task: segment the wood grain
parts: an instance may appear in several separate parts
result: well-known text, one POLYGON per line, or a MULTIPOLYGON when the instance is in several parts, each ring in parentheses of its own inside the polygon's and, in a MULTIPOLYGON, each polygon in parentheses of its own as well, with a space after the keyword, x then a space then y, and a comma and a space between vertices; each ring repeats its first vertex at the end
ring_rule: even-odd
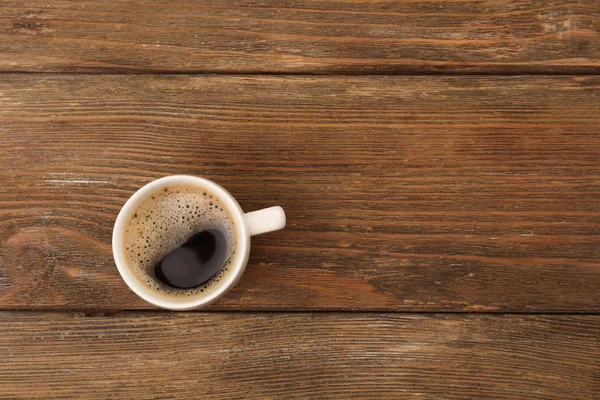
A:
POLYGON ((600 316, 437 315, 341 314, 333 313, 299 314, 234 313, 182 314, 150 313, 95 317, 76 315, 4 312, 0 314, 3 322, 0 326, 0 398, 13 399, 27 398, 54 399, 79 398, 160 399, 287 398, 327 398, 454 399, 477 398, 511 399, 594 399, 600 392, 600 316))
POLYGON ((600 73, 600 3, 596 0, 548 0, 535 2, 518 0, 444 1, 294 0, 258 2, 247 0, 213 0, 200 2, 193 0, 119 1, 23 1, 5 0, 0 3, 0 71, 91 72, 179 72, 360 74, 367 73, 473 73, 496 74, 549 73, 600 73))
POLYGON ((247 211, 278 204, 288 211, 288 227, 284 231, 255 238, 249 266, 238 286, 215 309, 339 309, 436 311, 600 311, 600 90, 600 77, 346 77, 38 75, 7 74, 0 82, 0 308, 62 308, 134 309, 150 307, 127 289, 114 267, 110 245, 113 222, 121 206, 134 191, 151 180, 168 174, 185 173, 204 175, 226 186, 247 211))

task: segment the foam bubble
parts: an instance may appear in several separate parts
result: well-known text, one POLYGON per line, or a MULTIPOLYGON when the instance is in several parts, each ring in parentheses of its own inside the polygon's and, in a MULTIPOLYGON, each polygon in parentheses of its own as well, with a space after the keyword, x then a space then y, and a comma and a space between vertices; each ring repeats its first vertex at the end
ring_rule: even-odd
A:
POLYGON ((189 185, 178 185, 157 190, 143 201, 129 219, 124 240, 126 256, 128 264, 136 277, 158 292, 170 296, 189 296, 205 292, 226 275, 236 254, 235 227, 229 212, 216 196, 204 189, 189 185), (190 289, 177 289, 165 285, 154 276, 154 267, 161 258, 184 243, 193 235, 204 230, 217 228, 226 234, 229 256, 223 268, 208 282, 196 288, 190 289))

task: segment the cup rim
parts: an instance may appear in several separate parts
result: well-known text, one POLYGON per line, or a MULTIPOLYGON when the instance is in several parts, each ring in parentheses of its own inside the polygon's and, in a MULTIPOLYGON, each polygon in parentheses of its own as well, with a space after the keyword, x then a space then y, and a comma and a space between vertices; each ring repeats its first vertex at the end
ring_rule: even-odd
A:
POLYGON ((128 199, 119 212, 114 225, 112 239, 113 256, 118 270, 121 276, 130 289, 147 302, 159 307, 179 311, 195 309, 205 306, 217 300, 231 289, 237 282, 245 270, 250 250, 250 235, 244 219, 244 212, 231 194, 221 186, 210 180, 202 177, 190 175, 172 175, 160 178, 150 182, 139 189, 128 199), (135 209, 148 195, 166 186, 176 184, 191 184, 208 190, 219 198, 229 210, 236 228, 236 250, 238 254, 234 262, 230 267, 230 271, 222 280, 217 283, 215 288, 205 294, 197 295, 189 299, 173 300, 163 297, 153 292, 137 278, 133 274, 126 262, 123 249, 123 236, 127 218, 135 209))

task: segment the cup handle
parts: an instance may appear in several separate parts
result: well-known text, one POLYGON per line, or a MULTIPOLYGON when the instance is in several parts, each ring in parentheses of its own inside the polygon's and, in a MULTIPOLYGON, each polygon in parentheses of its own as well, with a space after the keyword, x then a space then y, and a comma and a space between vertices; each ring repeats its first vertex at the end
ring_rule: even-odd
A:
POLYGON ((286 216, 284 210, 279 206, 275 206, 255 211, 244 214, 244 219, 250 235, 252 236, 282 229, 285 227, 286 221, 286 216))

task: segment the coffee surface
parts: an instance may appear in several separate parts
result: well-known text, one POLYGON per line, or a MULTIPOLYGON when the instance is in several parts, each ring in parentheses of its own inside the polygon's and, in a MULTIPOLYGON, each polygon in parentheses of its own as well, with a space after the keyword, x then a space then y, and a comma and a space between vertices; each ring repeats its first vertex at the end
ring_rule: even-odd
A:
POLYGON ((226 235, 221 231, 217 229, 208 229, 197 233, 183 244, 170 252, 161 259, 156 265, 154 269, 155 275, 159 280, 170 287, 186 289, 197 287, 211 279, 222 267, 226 261, 227 251, 227 242, 226 235))
POLYGON ((129 217, 124 236, 125 251, 128 264, 137 278, 157 291, 169 296, 188 296, 205 291, 215 282, 223 277, 235 256, 235 227, 229 212, 214 194, 199 187, 188 185, 177 185, 159 189, 147 197, 129 217))

